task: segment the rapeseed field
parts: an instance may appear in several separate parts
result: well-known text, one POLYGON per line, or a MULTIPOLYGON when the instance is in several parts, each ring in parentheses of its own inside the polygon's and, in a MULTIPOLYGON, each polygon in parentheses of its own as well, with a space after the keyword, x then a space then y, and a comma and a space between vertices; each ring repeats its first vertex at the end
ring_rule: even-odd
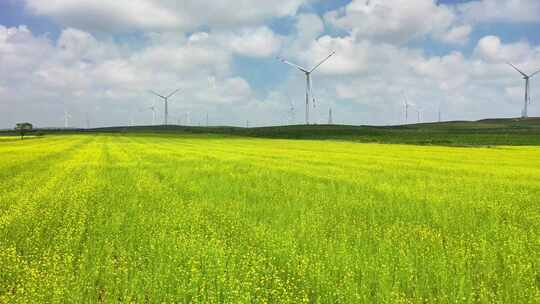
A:
POLYGON ((333 141, 256 139, 210 135, 97 135, 48 136, 26 140, 0 140, 0 303, 109 303, 124 302, 147 303, 494 303, 540 303, 540 147, 496 147, 472 148, 371 144, 333 141))

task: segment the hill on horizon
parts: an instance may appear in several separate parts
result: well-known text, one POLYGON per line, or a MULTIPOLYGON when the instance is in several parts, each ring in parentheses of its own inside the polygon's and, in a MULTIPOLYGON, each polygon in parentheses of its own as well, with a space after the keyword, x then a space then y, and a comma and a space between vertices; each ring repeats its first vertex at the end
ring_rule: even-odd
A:
POLYGON ((145 126, 121 126, 85 129, 36 129, 36 132, 47 134, 68 133, 142 133, 165 134, 217 134, 221 135, 285 139, 340 140, 367 142, 405 144, 465 146, 508 145, 540 145, 540 117, 532 117, 530 118, 491 118, 474 121, 458 121, 434 122, 389 126, 349 125, 293 125, 256 127, 250 128, 227 126, 214 126, 206 127, 173 125, 145 126))

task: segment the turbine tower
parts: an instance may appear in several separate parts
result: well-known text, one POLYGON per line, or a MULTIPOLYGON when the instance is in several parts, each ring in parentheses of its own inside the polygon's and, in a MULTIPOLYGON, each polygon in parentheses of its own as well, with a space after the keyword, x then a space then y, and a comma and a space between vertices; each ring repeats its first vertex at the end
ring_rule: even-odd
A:
MULTIPOLYGON (((306 125, 309 125, 309 105, 311 92, 312 88, 311 81, 311 74, 332 56, 336 53, 335 52, 334 50, 333 52, 311 69, 309 70, 298 65, 281 58, 277 57, 279 58, 277 59, 286 64, 296 68, 302 72, 306 75, 306 111, 305 115, 306 125)), ((313 102, 315 102, 314 99, 313 102)))
POLYGON ((417 108, 416 111, 418 116, 417 118, 417 122, 420 123, 421 121, 421 113, 422 109, 421 108, 417 108))
POLYGON ((150 93, 159 97, 163 99, 164 101, 164 125, 167 125, 168 123, 168 99, 181 90, 179 88, 168 95, 166 96, 161 95, 151 90, 149 91, 150 93))
POLYGON ((530 75, 525 74, 525 73, 520 70, 515 66, 512 64, 508 62, 507 64, 514 68, 517 71, 522 75, 524 80, 525 80, 525 90, 524 107, 522 111, 522 118, 527 118, 528 116, 528 106, 530 103, 530 79, 537 74, 540 73, 540 69, 534 73, 530 75))
POLYGON ((329 112, 328 125, 333 125, 333 117, 332 108, 329 108, 329 112))

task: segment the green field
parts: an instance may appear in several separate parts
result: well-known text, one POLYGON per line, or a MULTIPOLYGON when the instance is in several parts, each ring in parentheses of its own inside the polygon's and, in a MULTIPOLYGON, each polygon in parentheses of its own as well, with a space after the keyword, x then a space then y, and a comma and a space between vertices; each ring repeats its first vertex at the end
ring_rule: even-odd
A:
POLYGON ((312 302, 329 303, 540 303, 540 146, 456 147, 375 144, 339 141, 295 140, 233 137, 223 135, 155 134, 96 134, 37 137, 22 141, 3 138, 0 144, 0 303, 57 302, 120 302, 159 303, 163 302, 288 303, 312 302))

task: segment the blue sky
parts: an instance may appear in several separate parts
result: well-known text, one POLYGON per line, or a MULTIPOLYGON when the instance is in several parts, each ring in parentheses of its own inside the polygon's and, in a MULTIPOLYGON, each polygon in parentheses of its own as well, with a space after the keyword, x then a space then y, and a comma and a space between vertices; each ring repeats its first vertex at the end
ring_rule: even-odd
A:
MULTIPOLYGON (((403 102, 406 98, 421 115, 421 121, 434 121, 440 108, 446 120, 520 116, 523 105, 523 80, 504 63, 510 60, 528 73, 540 69, 540 2, 535 0, 512 1, 500 0, 457 1, 443 0, 339 0, 334 1, 276 0, 272 2, 246 1, 241 4, 228 0, 202 1, 143 0, 137 1, 76 1, 9 0, 0 2, 0 63, 7 71, 0 76, 0 128, 8 128, 20 121, 28 120, 39 126, 64 126, 66 122, 70 126, 86 126, 86 117, 96 126, 152 123, 149 107, 155 103, 159 122, 163 119, 161 102, 147 93, 148 88, 164 92, 180 87, 182 92, 171 104, 171 120, 185 124, 199 124, 208 112, 212 124, 242 125, 249 119, 254 126, 304 122, 305 78, 299 71, 276 60, 278 55, 301 65, 312 66, 332 51, 337 53, 313 75, 313 99, 311 123, 325 123, 329 107, 333 109, 335 122, 347 124, 404 124, 403 102)), ((540 116, 538 81, 532 80, 530 116, 540 116)))

